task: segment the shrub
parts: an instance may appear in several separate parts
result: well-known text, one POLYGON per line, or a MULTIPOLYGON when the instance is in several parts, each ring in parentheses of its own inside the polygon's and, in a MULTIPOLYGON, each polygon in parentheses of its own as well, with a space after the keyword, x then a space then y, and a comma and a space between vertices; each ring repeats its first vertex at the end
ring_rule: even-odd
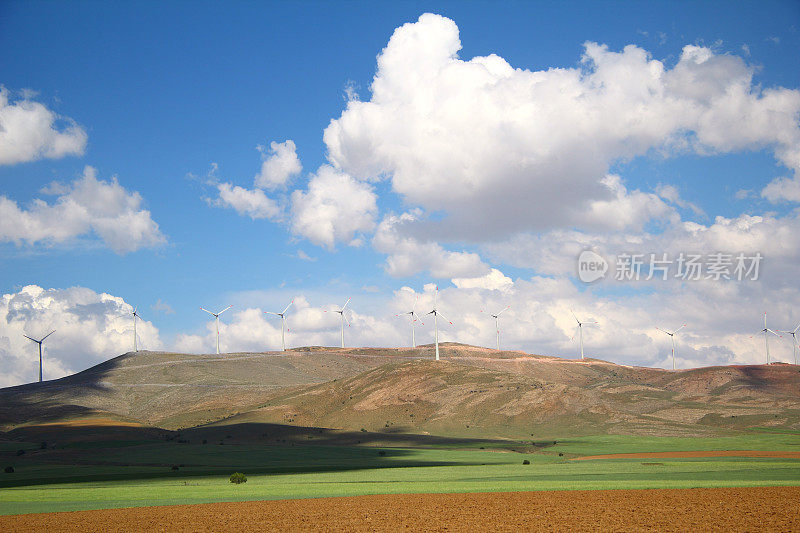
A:
POLYGON ((172 465, 171 468, 172 471, 178 471, 179 469, 178 465, 172 465))
POLYGON ((382 450, 381 449, 378 453, 379 456, 384 456, 386 455, 386 451, 382 450))
POLYGON ((40 447, 40 449, 44 450, 47 449, 47 442, 41 442, 40 447))
POLYGON ((246 483, 247 482, 247 478, 245 474, 238 472, 234 472, 230 477, 230 482, 236 484, 246 483))
POLYGON ((364 428, 361 428, 360 431, 365 433, 368 431, 364 428))
POLYGON ((561 452, 559 452, 558 456, 561 457, 563 457, 563 453, 561 452))
POLYGON ((526 459, 524 460, 523 461, 523 465, 529 465, 530 463, 531 462, 527 459, 526 459))
POLYGON ((27 452, 23 449, 19 449, 16 453, 17 456, 21 456, 25 454, 27 452))
POLYGON ((15 471, 13 466, 6 466, 4 470, 5 473, 14 473, 14 471, 15 471))

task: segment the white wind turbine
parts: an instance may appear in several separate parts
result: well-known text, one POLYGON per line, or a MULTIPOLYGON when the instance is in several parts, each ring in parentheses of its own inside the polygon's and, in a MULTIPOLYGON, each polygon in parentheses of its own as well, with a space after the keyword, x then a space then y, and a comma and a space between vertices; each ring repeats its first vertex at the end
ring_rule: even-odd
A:
POLYGON ((285 315, 290 306, 293 304, 293 299, 286 307, 282 312, 278 313, 266 311, 264 313, 278 316, 281 318, 282 338, 282 350, 286 352, 285 339, 285 315))
POLYGON ((688 324, 682 324, 679 328, 672 332, 656 327, 656 329, 670 336, 672 341, 672 356, 673 370, 677 369, 676 368, 675 361, 675 335, 688 324))
MULTIPOLYGON (((343 348, 345 347, 344 340, 344 325, 346 321, 349 328, 351 326, 344 314, 345 309, 351 300, 350 296, 343 306, 338 310, 333 310, 332 312, 340 314, 341 318, 341 347, 343 348)), ((324 312, 328 312, 327 310, 324 312)))
POLYGON ((793 355, 794 364, 797 365, 797 356, 798 342, 796 336, 797 333, 800 328, 800 323, 794 330, 790 331, 781 331, 790 335, 791 335, 792 339, 793 355))
POLYGON ((410 315, 411 321, 412 344, 412 348, 416 348, 415 339, 415 324, 418 320, 420 324, 424 325, 424 324, 416 313, 415 309, 419 298, 419 296, 417 296, 411 311, 394 315, 397 317, 404 315, 410 315))
MULTIPOLYGON (((767 364, 770 364, 770 355, 769 350, 768 335, 772 334, 778 337, 782 337, 778 333, 772 330, 767 327, 767 314, 768 313, 764 312, 764 328, 758 332, 764 334, 765 343, 766 359, 767 364)), ((750 338, 754 338, 751 335, 750 338)))
POLYGON ((582 326, 590 324, 597 324, 596 320, 581 322, 571 310, 572 317, 574 317, 578 325, 580 341, 580 345, 581 359, 584 360, 584 350, 583 339, 582 326))
MULTIPOLYGON (((500 311, 496 314, 491 314, 489 315, 495 319, 496 327, 496 338, 497 350, 500 351, 500 340, 499 319, 499 315, 501 314, 510 308, 510 306, 506 306, 505 308, 500 311)), ((480 312, 484 312, 483 310, 480 312)))
POLYGON ((55 329, 45 336, 40 340, 35 339, 27 335, 22 335, 25 337, 34 342, 38 344, 39 354, 39 382, 41 383, 43 379, 42 378, 43 374, 42 369, 42 344, 44 340, 55 332, 55 329))
POLYGON ((438 316, 442 316, 442 318, 448 321, 451 325, 454 324, 441 314, 438 310, 437 304, 438 290, 438 286, 436 286, 434 298, 434 306, 433 310, 426 314, 434 314, 435 338, 435 360, 440 360, 439 346, 438 333, 438 316))
POLYGON ((220 353, 219 342, 219 315, 226 311, 232 307, 231 305, 216 313, 214 313, 202 307, 200 309, 214 316, 216 325, 216 353, 218 354, 220 353))
POLYGON ((136 326, 137 318, 141 319, 140 315, 138 315, 136 306, 134 308, 132 313, 133 321, 133 342, 134 352, 138 352, 137 341, 137 337, 136 326))

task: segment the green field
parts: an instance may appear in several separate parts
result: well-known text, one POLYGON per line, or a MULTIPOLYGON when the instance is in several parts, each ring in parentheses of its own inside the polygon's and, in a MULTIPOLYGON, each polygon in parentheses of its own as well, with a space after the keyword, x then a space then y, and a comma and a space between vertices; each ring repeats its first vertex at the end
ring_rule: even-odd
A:
POLYGON ((585 437, 532 443, 511 443, 481 450, 479 446, 408 448, 385 448, 350 446, 282 446, 177 444, 173 442, 124 442, 73 444, 62 448, 42 450, 34 443, 0 442, 0 456, 5 465, 14 465, 15 473, 0 473, 0 514, 9 514, 172 504, 359 495, 383 493, 426 493, 506 491, 800 485, 800 460, 763 458, 663 459, 655 460, 617 459, 571 461, 576 456, 613 453, 708 450, 765 450, 800 451, 800 435, 762 433, 720 438, 663 438, 616 436, 585 437), (247 484, 231 485, 227 477, 236 470, 248 474, 247 484))

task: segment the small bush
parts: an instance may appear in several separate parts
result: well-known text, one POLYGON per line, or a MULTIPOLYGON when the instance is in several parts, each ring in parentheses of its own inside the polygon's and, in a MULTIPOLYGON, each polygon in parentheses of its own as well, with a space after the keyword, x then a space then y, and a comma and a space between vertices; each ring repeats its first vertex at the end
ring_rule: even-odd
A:
POLYGON ((177 471, 179 470, 179 466, 177 465, 172 465, 171 468, 172 471, 177 471))
POLYGON ((382 450, 381 449, 378 453, 379 456, 384 456, 386 455, 386 451, 382 450))
POLYGON ((245 474, 238 472, 234 472, 230 477, 230 482, 236 484, 246 483, 247 482, 247 478, 245 474))
POLYGON ((27 452, 23 449, 19 449, 16 453, 17 456, 21 456, 25 454, 27 452))
POLYGON ((13 466, 6 466, 4 470, 5 473, 14 473, 14 471, 15 471, 13 466))
POLYGON ((360 431, 365 433, 368 431, 364 428, 361 428, 360 431))
POLYGON ((561 457, 563 457, 563 453, 561 452, 559 452, 558 456, 561 457))
POLYGON ((530 463, 531 462, 527 459, 525 459, 522 464, 525 465, 529 465, 530 463))
POLYGON ((40 447, 40 449, 44 450, 47 449, 47 442, 41 442, 40 447))

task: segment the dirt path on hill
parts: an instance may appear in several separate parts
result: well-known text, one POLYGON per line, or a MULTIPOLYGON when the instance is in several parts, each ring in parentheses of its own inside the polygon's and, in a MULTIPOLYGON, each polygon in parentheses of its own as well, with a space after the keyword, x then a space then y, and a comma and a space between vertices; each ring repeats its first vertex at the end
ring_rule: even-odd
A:
POLYGON ((170 506, 10 516, 0 516, 0 530, 17 532, 100 531, 310 531, 541 531, 795 531, 800 531, 800 487, 576 491, 458 494, 377 495, 372 496, 170 506))
POLYGON ((744 450, 717 450, 714 451, 661 452, 609 454, 578 457, 572 460, 578 461, 583 460, 606 459, 655 459, 680 458, 734 457, 800 459, 800 451, 766 451, 744 450))

